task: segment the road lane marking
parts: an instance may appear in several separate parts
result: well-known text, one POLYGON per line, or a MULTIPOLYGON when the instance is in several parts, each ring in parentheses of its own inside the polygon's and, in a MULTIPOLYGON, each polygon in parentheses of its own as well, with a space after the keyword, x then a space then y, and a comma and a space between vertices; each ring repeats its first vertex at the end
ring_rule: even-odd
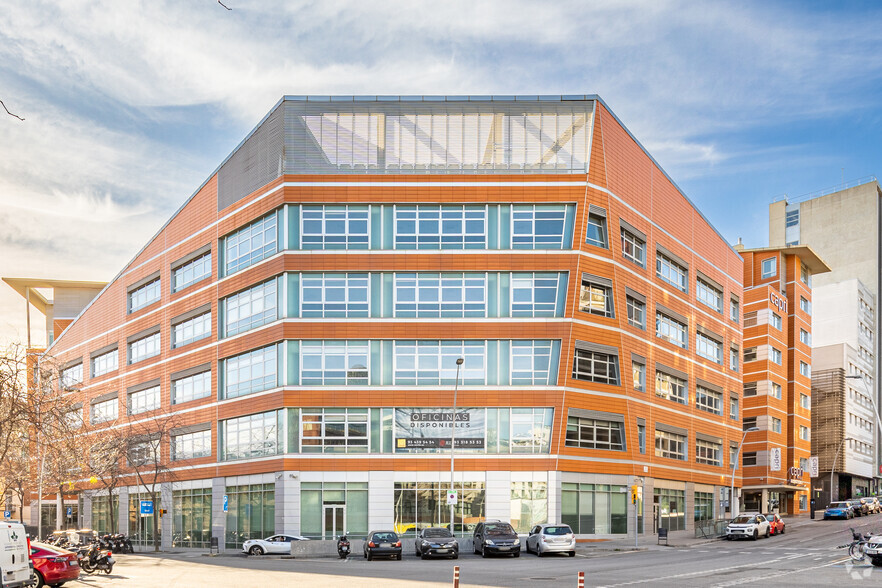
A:
POLYGON ((769 579, 777 578, 789 575, 815 570, 840 564, 851 558, 844 559, 810 567, 800 568, 774 574, 766 573, 760 576, 756 576, 732 581, 727 583, 715 584, 713 588, 722 588, 757 582, 763 582, 769 579))

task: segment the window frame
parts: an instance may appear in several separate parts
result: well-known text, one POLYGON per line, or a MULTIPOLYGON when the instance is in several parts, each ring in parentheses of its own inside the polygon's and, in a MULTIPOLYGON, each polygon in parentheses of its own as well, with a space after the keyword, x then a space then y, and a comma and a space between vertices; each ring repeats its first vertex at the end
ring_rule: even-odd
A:
POLYGON ((622 227, 621 230, 622 256, 641 268, 646 268, 646 242, 636 235, 622 227), (628 253, 629 246, 634 253, 628 253))
POLYGON ((210 249, 208 251, 192 259, 173 267, 171 271, 171 293, 177 293, 201 281, 212 277, 212 253, 210 249), (179 275, 184 274, 192 270, 193 276, 187 281, 182 281, 179 285, 177 279, 179 275), (196 273, 200 267, 203 273, 196 273))
POLYGON ((155 278, 127 292, 127 314, 131 314, 141 310, 161 300, 161 276, 156 276, 155 278), (143 293, 143 300, 134 300, 140 298, 143 293))
POLYGON ((613 297, 614 296, 612 287, 593 281, 587 277, 582 277, 580 284, 579 305, 579 311, 597 316, 608 318, 615 318, 615 311, 613 297), (595 309, 595 295, 599 296, 603 295, 603 309, 595 309), (582 303, 587 299, 588 305, 582 303), (588 294, 586 297, 586 290, 588 294))
POLYGON ((662 280, 682 292, 688 294, 689 274, 689 269, 663 253, 657 250, 656 257, 656 276, 662 280), (672 276, 677 275, 676 279, 672 276))
POLYGON ((606 216, 589 210, 586 220, 586 235, 585 240, 586 244, 598 247, 605 249, 609 249, 608 229, 606 216))
POLYGON ((625 437, 626 433, 623 422, 567 415, 565 438, 565 446, 575 448, 614 451, 626 451, 625 437), (594 437, 590 440, 587 435, 583 440, 582 433, 590 430, 594 437), (598 438, 598 432, 606 432, 606 442, 598 438), (575 429, 575 437, 571 436, 571 428, 575 429), (618 443, 613 442, 616 434, 618 435, 618 443))
POLYGON ((776 276, 778 272, 777 269, 777 256, 774 256, 761 260, 761 279, 766 279, 771 278, 776 276))
POLYGON ((223 237, 223 276, 228 276, 255 265, 276 254, 280 251, 280 233, 279 210, 277 209, 231 232, 223 237), (262 244, 254 248, 244 249, 244 243, 252 244, 257 234, 260 234, 262 244), (272 232, 272 241, 267 237, 272 232), (235 255, 231 252, 235 247, 235 255))
POLYGON ((577 347, 574 351, 572 375, 572 379, 580 381, 584 381, 615 386, 620 386, 619 361, 618 354, 611 354, 585 349, 581 349, 577 347), (599 372, 594 369, 595 365, 607 365, 606 376, 604 376, 599 372), (585 362, 589 362, 591 367, 591 371, 580 370, 577 368, 585 362))

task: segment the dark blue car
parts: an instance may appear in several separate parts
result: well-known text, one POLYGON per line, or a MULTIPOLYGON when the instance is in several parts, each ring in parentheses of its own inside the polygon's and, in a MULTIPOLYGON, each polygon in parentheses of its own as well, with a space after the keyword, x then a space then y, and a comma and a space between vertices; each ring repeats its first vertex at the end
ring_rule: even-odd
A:
POLYGON ((834 519, 835 518, 850 519, 855 516, 853 507, 848 501, 843 501, 841 502, 835 502, 828 505, 824 512, 824 520, 834 519))

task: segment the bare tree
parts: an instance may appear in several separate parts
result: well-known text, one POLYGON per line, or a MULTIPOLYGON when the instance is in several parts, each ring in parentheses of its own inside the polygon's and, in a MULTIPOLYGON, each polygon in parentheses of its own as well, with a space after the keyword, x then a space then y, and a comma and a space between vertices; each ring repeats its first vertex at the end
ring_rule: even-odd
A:
MULTIPOLYGON (((25 119, 9 111, 5 104, 1 99, 0 101, 0 105, 2 105, 7 114, 22 121, 26 120, 25 119)), ((230 10, 232 9, 227 9, 230 10)))
POLYGON ((28 401, 27 370, 27 354, 24 348, 18 345, 11 345, 0 353, 0 463, 5 461, 10 452, 20 451, 22 439, 26 439, 31 421, 31 412, 28 401))
MULTIPOLYGON (((97 482, 107 494, 108 504, 113 505, 112 497, 115 490, 122 484, 126 472, 125 461, 128 455, 128 441, 125 429, 115 428, 106 428, 99 433, 91 432, 88 465, 88 470, 91 478, 97 482)), ((116 514, 113 508, 110 508, 110 529, 116 529, 116 514)))

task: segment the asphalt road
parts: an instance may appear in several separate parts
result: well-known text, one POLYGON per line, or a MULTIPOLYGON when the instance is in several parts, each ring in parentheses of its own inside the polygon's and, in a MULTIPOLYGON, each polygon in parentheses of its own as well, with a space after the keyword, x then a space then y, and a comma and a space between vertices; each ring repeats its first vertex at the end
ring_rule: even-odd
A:
POLYGON ((229 555, 212 558, 193 553, 156 556, 128 555, 119 557, 112 576, 86 576, 80 581, 65 585, 73 587, 120 588, 227 587, 243 588, 273 585, 343 586, 446 586, 451 585, 453 566, 460 565, 462 586, 575 586, 578 571, 585 571, 587 586, 636 586, 717 587, 767 584, 786 587, 826 586, 848 584, 882 584, 882 568, 873 568, 869 562, 852 565, 845 550, 835 548, 850 541, 849 525, 866 532, 877 529, 882 533, 882 514, 849 521, 817 521, 790 529, 785 535, 756 541, 719 541, 687 548, 661 547, 639 552, 616 552, 585 549, 575 558, 553 556, 541 558, 523 552, 519 558, 504 557, 487 559, 463 553, 458 561, 441 560, 421 561, 406 549, 403 561, 365 561, 359 556, 346 561, 328 558, 302 559, 255 558, 229 555))

